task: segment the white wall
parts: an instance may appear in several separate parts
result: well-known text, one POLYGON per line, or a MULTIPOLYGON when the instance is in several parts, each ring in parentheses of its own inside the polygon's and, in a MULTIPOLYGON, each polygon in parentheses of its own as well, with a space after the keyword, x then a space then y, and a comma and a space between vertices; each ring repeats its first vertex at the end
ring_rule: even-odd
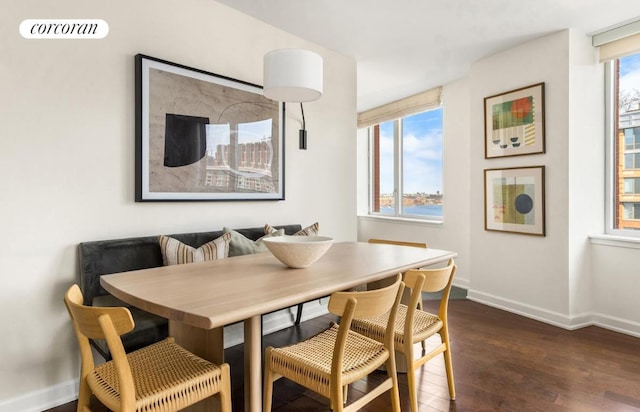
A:
POLYGON ((471 208, 472 282, 470 297, 486 302, 519 310, 541 311, 540 316, 556 316, 560 318, 568 312, 568 230, 569 226, 568 193, 568 164, 569 108, 568 31, 563 31, 525 44, 476 62, 471 69, 471 98, 476 104, 471 116, 471 202, 478 207, 471 208), (483 226, 484 212, 483 170, 491 168, 533 166, 544 165, 546 176, 546 237, 540 237, 485 231, 483 226), (545 82, 545 120, 546 154, 484 159, 483 133, 484 123, 482 107, 484 97, 530 85, 545 82))
POLYGON ((3 326, 3 341, 0 355, 0 411, 41 410, 69 396, 79 372, 76 342, 62 300, 65 289, 77 280, 76 245, 83 241, 155 234, 215 230, 225 226, 244 227, 290 223, 310 224, 319 220, 321 232, 341 240, 356 240, 356 187, 356 69, 354 61, 293 36, 210 0, 85 2, 80 0, 0 2, 0 116, 2 149, 0 153, 0 181, 2 228, 0 232, 0 272, 4 281, 0 293, 0 322, 3 326), (304 105, 310 144, 307 151, 297 150, 297 134, 301 119, 298 105, 287 105, 286 200, 277 202, 134 203, 134 54, 144 54, 253 83, 262 84, 262 56, 272 48, 301 47, 316 51, 324 57, 324 96, 318 101, 304 105), (24 40, 17 31, 21 21, 30 18, 100 18, 109 23, 110 33, 104 40, 24 40))
POLYGON ((591 251, 589 235, 602 232, 604 227, 604 177, 605 173, 604 114, 604 66, 598 63, 597 50, 591 45, 590 38, 578 31, 569 31, 569 132, 568 172, 569 248, 568 252, 569 266, 569 307, 570 325, 575 326, 590 322, 593 308, 593 298, 591 260, 591 251))
MULTIPOLYGON (((638 290, 640 246, 604 240, 592 245, 588 237, 604 231, 604 143, 603 72, 589 38, 585 34, 571 30, 563 30, 485 58, 473 64, 468 77, 444 86, 445 171, 445 223, 441 226, 384 220, 360 216, 358 227, 358 238, 381 237, 427 241, 431 246, 459 251, 460 255, 455 284, 467 288, 470 299, 570 329, 595 324, 640 337, 640 304, 634 293, 638 290), (483 98, 540 82, 545 82, 546 154, 484 159, 483 134, 483 98), (546 237, 484 231, 483 169, 543 165, 546 169, 546 237)), ((367 211, 359 195, 359 212, 367 211)), ((366 177, 361 174, 358 183, 366 185, 366 177)))
POLYGON ((593 278, 594 302, 593 301, 594 322, 598 325, 614 330, 640 337, 640 300, 638 294, 640 279, 640 270, 638 266, 640 259, 640 244, 622 244, 605 240, 596 240, 591 246, 591 263, 593 278))

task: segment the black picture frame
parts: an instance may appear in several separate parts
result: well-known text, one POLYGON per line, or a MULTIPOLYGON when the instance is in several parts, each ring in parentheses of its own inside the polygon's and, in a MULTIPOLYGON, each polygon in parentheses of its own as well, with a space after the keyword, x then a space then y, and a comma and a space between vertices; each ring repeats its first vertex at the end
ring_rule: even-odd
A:
POLYGON ((135 202, 160 201, 223 201, 246 200, 284 200, 285 104, 265 98, 261 86, 138 53, 135 57, 135 124, 136 132, 135 155, 135 202))

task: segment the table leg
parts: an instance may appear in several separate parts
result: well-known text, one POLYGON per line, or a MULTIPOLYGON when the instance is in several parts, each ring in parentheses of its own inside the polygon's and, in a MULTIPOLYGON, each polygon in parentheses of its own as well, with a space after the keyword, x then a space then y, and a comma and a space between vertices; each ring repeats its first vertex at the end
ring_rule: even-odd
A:
MULTIPOLYGON (((178 321, 169 320, 169 335, 175 338, 176 343, 195 354, 214 363, 219 364, 224 362, 224 336, 222 327, 208 330, 191 326, 178 321)), ((194 412, 199 411, 216 412, 220 411, 220 405, 218 400, 208 398, 184 410, 194 412)))
POLYGON ((245 403, 245 412, 260 412, 262 409, 262 332, 261 328, 262 324, 261 316, 257 315, 245 320, 244 323, 244 373, 245 403))

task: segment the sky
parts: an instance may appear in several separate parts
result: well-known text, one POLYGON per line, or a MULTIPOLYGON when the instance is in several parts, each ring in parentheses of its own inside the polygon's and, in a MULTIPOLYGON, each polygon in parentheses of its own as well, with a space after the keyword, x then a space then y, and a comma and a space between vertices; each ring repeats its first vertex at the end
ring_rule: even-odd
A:
MULTIPOLYGON (((442 118, 443 108, 433 110, 405 118, 403 125, 403 170, 404 180, 403 185, 405 194, 418 193, 442 193, 442 118)), ((381 125, 380 132, 380 149, 381 158, 380 189, 382 194, 389 194, 393 192, 393 175, 392 171, 393 159, 393 122, 386 122, 381 125)))
POLYGON ((640 53, 632 55, 620 59, 620 93, 637 91, 640 95, 640 53))

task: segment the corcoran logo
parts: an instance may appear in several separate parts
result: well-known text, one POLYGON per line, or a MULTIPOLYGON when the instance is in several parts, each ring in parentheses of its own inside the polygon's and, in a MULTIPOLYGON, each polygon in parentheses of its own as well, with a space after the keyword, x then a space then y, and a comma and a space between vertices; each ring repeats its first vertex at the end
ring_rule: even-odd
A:
POLYGON ((27 39, 101 39, 107 36, 109 31, 109 27, 106 21, 99 19, 28 19, 21 22, 19 29, 20 34, 27 39))

